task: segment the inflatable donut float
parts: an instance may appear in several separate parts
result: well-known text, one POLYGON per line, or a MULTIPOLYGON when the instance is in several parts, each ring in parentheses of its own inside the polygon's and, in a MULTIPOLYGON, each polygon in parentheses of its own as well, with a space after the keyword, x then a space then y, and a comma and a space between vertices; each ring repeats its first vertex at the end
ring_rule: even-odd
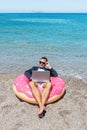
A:
MULTIPOLYGON (((30 80, 23 74, 21 75, 20 75, 14 80, 13 85, 13 90, 16 96, 20 99, 29 103, 36 104, 37 104, 37 103, 33 95, 30 86, 29 88, 29 84, 30 80)), ((52 86, 52 87, 50 91, 50 93, 47 100, 46 104, 48 104, 56 101, 61 98, 61 97, 64 93, 65 89, 65 82, 63 81, 64 80, 58 77, 52 77, 50 78, 52 86)), ((40 92, 41 94, 43 90, 43 89, 42 87, 38 86, 38 88, 40 92)))

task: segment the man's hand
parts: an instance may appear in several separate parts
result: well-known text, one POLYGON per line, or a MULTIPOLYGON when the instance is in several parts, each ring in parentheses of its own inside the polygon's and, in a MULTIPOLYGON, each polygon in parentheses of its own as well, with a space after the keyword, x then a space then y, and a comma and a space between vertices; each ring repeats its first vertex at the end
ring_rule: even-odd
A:
POLYGON ((51 67, 49 63, 47 61, 46 66, 47 68, 51 69, 51 67))

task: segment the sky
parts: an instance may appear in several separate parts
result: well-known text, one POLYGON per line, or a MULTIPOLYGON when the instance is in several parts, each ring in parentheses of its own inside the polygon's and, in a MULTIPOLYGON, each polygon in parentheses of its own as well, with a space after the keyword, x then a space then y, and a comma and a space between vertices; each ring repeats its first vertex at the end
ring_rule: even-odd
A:
POLYGON ((0 0, 0 13, 7 12, 72 12, 70 13, 74 12, 83 13, 87 13, 87 0, 0 0))

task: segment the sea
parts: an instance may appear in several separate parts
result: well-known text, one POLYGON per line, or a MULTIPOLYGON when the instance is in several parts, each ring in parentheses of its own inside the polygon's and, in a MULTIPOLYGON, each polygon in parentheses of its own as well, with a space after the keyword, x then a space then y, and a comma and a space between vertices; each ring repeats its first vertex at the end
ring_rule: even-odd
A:
POLYGON ((39 65, 39 61, 40 57, 45 56, 48 58, 50 64, 53 68, 57 70, 59 76, 72 76, 81 79, 85 82, 87 83, 87 14, 85 13, 0 13, 0 73, 14 73, 19 72, 17 73, 22 73, 26 70, 32 67, 32 66, 39 65))

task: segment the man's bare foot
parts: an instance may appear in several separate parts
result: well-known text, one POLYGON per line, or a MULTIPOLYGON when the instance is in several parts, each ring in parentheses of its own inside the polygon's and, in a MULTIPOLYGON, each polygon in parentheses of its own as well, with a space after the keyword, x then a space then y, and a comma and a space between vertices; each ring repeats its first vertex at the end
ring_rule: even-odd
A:
POLYGON ((45 111, 45 106, 41 106, 38 111, 38 115, 43 113, 44 109, 45 111))
POLYGON ((41 117, 45 116, 46 110, 45 109, 45 105, 44 107, 40 107, 38 113, 39 118, 43 118, 41 117))

